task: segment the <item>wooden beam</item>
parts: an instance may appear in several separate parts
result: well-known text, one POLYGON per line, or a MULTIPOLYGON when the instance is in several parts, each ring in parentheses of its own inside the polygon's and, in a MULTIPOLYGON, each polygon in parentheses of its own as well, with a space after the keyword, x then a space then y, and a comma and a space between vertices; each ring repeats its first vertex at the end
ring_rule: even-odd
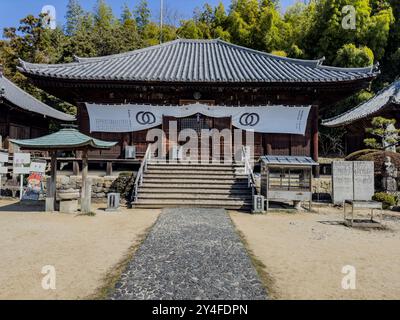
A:
MULTIPOLYGON (((315 105, 316 106, 313 106, 312 118, 313 116, 312 123, 313 130, 312 133, 312 137, 313 141, 312 148, 313 159, 316 163, 317 162, 319 161, 319 107, 315 105)), ((317 166, 314 173, 316 178, 319 178, 320 173, 319 170, 319 166, 317 166)))

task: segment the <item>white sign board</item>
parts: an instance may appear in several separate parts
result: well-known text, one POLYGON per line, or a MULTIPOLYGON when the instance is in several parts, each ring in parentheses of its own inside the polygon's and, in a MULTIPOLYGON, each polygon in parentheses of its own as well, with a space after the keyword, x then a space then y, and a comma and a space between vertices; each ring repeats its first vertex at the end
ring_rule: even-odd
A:
POLYGON ((353 162, 338 161, 334 161, 332 165, 332 196, 334 204, 342 204, 346 200, 353 200, 353 162))
POLYGON ((334 204, 341 204, 346 200, 367 201, 371 200, 375 192, 374 175, 374 162, 364 161, 353 162, 347 161, 335 161, 332 165, 332 196, 334 204))
POLYGON ((374 172, 374 162, 366 161, 359 161, 354 163, 354 200, 363 201, 370 201, 375 193, 374 172))
POLYGON ((4 152, 0 152, 0 163, 8 163, 9 159, 9 157, 8 153, 4 152))
POLYGON ((31 157, 30 153, 15 153, 14 155, 13 168, 14 174, 29 174, 30 172, 30 167, 31 157))
POLYGON ((31 162, 30 167, 30 172, 43 173, 45 173, 46 169, 46 161, 37 161, 35 160, 31 162))

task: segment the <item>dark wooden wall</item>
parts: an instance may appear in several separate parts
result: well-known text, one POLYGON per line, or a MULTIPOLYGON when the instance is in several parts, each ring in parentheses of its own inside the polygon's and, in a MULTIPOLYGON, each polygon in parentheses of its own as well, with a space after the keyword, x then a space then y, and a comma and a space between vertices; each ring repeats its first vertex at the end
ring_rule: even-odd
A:
POLYGON ((313 110, 310 115, 306 135, 256 134, 256 154, 261 156, 265 154, 311 156, 318 161, 318 127, 319 115, 318 111, 349 96, 368 85, 368 79, 363 82, 324 84, 283 84, 276 86, 267 84, 254 87, 250 84, 239 87, 235 84, 172 84, 132 83, 82 82, 62 80, 50 81, 38 78, 34 79, 35 84, 41 88, 54 95, 78 106, 78 122, 80 130, 85 133, 105 140, 120 141, 119 145, 109 152, 97 152, 98 157, 114 158, 123 156, 123 145, 134 144, 138 147, 138 155, 143 154, 146 148, 146 132, 119 134, 90 133, 88 114, 84 103, 118 104, 131 103, 158 105, 179 105, 183 100, 193 101, 195 93, 200 93, 201 100, 213 101, 215 105, 237 106, 254 105, 313 105, 313 110))
POLYGON ((49 121, 44 116, 29 112, 26 111, 3 101, 0 105, 0 134, 3 140, 3 147, 7 149, 8 148, 7 139, 27 139, 36 138, 48 134, 49 130, 49 121))
POLYGON ((346 127, 345 144, 345 151, 347 155, 360 150, 370 148, 365 145, 364 140, 367 138, 374 138, 374 137, 366 133, 366 129, 372 127, 371 122, 374 117, 382 117, 396 120, 396 127, 400 130, 400 110, 394 105, 392 105, 387 107, 379 112, 367 118, 352 123, 346 127))

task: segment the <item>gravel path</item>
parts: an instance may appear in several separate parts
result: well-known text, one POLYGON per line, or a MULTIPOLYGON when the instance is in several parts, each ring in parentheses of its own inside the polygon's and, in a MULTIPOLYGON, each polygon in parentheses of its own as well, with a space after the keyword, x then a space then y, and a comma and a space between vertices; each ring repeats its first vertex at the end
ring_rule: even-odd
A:
POLYGON ((115 299, 174 300, 208 299, 259 300, 266 299, 266 293, 244 247, 235 231, 232 223, 224 209, 185 209, 165 209, 157 222, 116 285, 116 289, 111 298, 115 299))

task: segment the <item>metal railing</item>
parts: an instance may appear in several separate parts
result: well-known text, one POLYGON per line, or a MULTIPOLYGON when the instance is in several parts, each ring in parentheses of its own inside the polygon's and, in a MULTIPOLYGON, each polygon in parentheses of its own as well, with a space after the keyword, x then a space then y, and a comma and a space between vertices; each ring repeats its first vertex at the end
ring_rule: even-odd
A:
POLYGON ((151 160, 151 145, 149 145, 147 149, 140 168, 136 177, 134 185, 134 189, 132 202, 137 202, 138 196, 138 192, 139 188, 143 183, 143 178, 144 174, 147 170, 147 168, 149 160, 151 160))
POLYGON ((242 158, 244 162, 245 172, 245 173, 248 177, 248 187, 252 189, 252 194, 253 196, 257 195, 256 181, 253 169, 250 162, 250 156, 247 151, 245 147, 243 145, 242 152, 242 158))

